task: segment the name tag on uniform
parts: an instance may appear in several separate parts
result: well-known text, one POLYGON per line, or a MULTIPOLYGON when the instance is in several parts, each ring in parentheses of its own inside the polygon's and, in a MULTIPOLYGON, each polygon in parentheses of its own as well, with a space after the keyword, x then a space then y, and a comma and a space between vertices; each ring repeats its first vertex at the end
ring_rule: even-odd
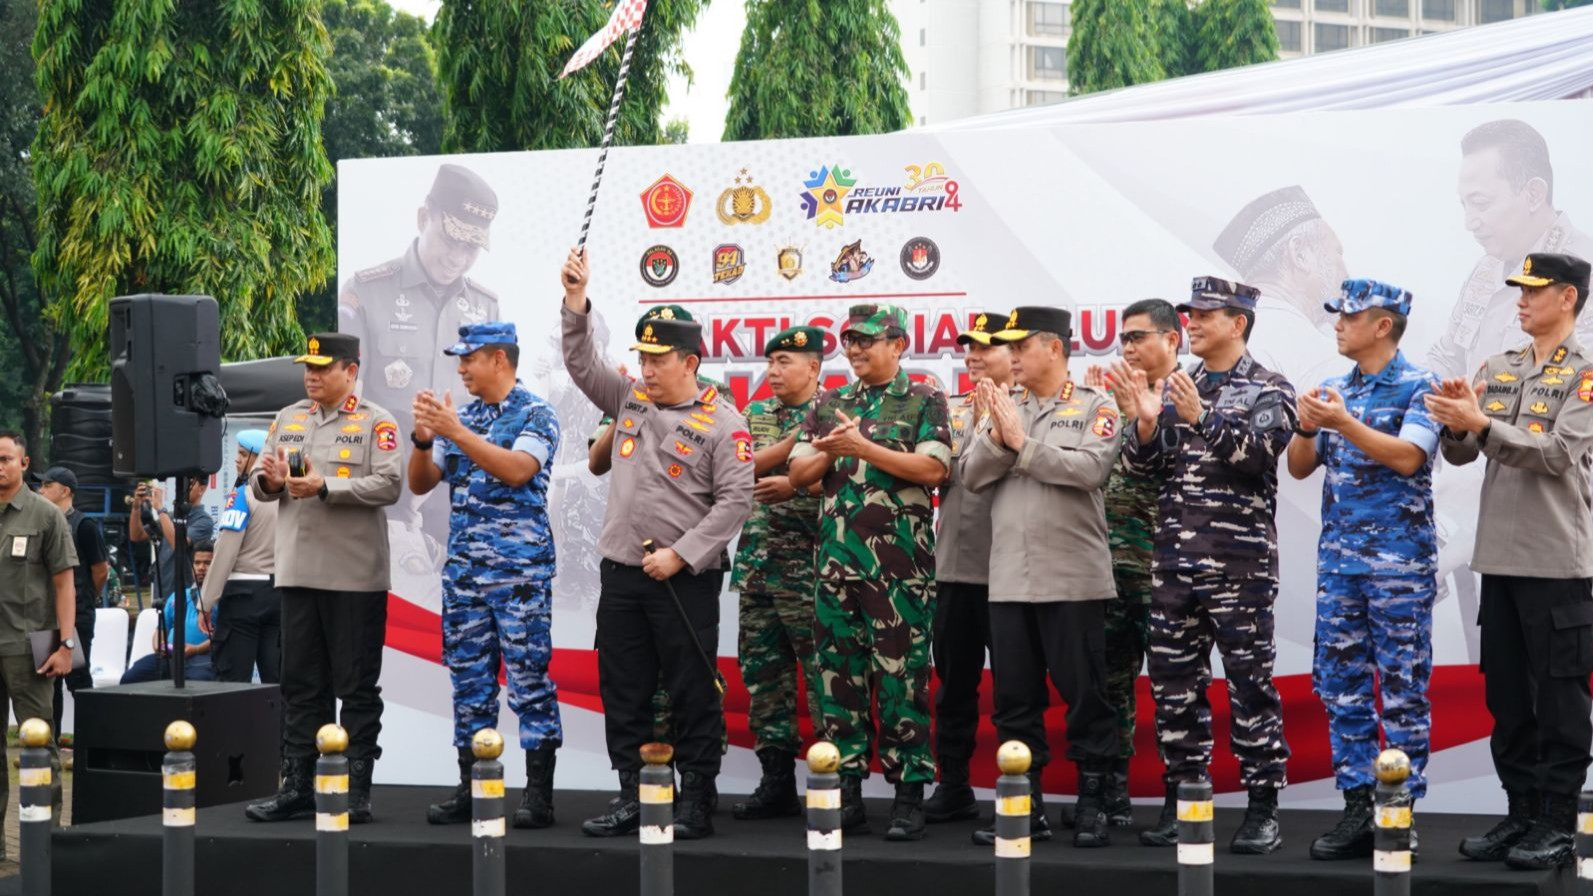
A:
POLYGON ((10 555, 13 558, 25 558, 27 553, 28 540, 28 536, 21 535, 13 536, 10 555))

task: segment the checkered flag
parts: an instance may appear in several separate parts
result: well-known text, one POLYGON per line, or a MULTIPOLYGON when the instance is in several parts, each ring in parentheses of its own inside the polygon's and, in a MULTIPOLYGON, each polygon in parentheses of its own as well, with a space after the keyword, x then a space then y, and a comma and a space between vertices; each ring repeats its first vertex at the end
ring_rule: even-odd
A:
POLYGON ((584 67, 597 57, 623 33, 638 30, 646 10, 647 0, 618 0, 606 25, 588 38, 569 60, 560 75, 561 79, 584 67))

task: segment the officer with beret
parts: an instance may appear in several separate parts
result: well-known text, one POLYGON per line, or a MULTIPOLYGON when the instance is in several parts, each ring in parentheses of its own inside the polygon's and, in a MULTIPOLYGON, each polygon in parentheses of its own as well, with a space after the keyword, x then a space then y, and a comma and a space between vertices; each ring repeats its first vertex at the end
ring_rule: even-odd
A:
MULTIPOLYGON (((339 330, 362 340, 363 397, 391 410, 402 431, 412 432, 411 404, 421 390, 451 391, 462 405, 467 398, 453 365, 442 360, 441 350, 454 342, 459 325, 499 319, 498 295, 466 276, 483 250, 490 250, 490 230, 499 208, 496 192, 476 172, 455 163, 440 164, 435 179, 416 215, 417 236, 402 256, 356 273, 343 284, 339 298, 339 330)), ((446 498, 440 495, 426 503, 408 495, 390 511, 398 521, 419 526, 438 543, 446 542, 449 514, 446 498)), ((416 573, 433 571, 417 533, 416 541, 399 549, 400 561, 416 573)))
POLYGON ((653 696, 660 674, 670 698, 676 730, 675 761, 684 774, 673 827, 675 836, 693 840, 711 835, 724 722, 716 671, 706 667, 701 654, 715 656, 725 549, 752 511, 754 483, 753 443, 744 419, 715 387, 701 388, 695 379, 701 352, 701 327, 693 322, 662 319, 646 322, 636 344, 640 379, 631 379, 608 366, 595 350, 587 295, 588 261, 584 250, 571 250, 561 271, 565 297, 561 311, 565 363, 573 381, 604 412, 614 416, 613 478, 598 550, 603 556, 596 639, 607 746, 613 767, 619 772, 620 792, 609 813, 583 823, 584 833, 608 837, 638 830, 640 748, 652 738, 653 696))
POLYGON ((824 730, 818 703, 822 685, 814 659, 813 559, 818 529, 819 500, 815 488, 798 490, 790 484, 787 462, 802 423, 817 400, 825 332, 813 326, 796 326, 778 332, 766 344, 767 382, 774 396, 749 403, 743 410, 753 439, 756 503, 740 537, 730 589, 740 594, 738 660, 749 695, 748 720, 763 775, 752 797, 733 806, 733 817, 746 820, 798 815, 802 810, 796 790, 795 761, 802 744, 798 723, 798 674, 806 685, 807 707, 815 733, 824 730))
POLYGON ((1326 709, 1336 785, 1344 794, 1345 811, 1336 827, 1313 842, 1309 853, 1316 859, 1364 858, 1373 852, 1373 765, 1382 744, 1402 750, 1411 760, 1410 792, 1418 799, 1425 794, 1430 722, 1431 627, 1436 588, 1437 544, 1433 512, 1432 459, 1438 445, 1439 427, 1426 409, 1433 373, 1408 361, 1398 347, 1413 302, 1410 292, 1380 281, 1354 279, 1343 282, 1340 296, 1323 304, 1326 311, 1337 313, 1336 331, 1340 354, 1356 362, 1349 372, 1299 395, 1299 428, 1288 449, 1288 470, 1301 481, 1324 466, 1321 533, 1318 553, 1314 686, 1326 709))
POLYGON ((1166 764, 1166 797, 1158 825, 1141 833, 1142 844, 1164 846, 1177 843, 1177 784, 1208 780, 1212 749, 1211 712, 1206 690, 1211 678, 1210 653, 1215 641, 1227 677, 1232 715, 1232 747, 1249 800, 1244 820, 1229 846, 1237 854, 1266 854, 1282 845, 1277 816, 1278 793, 1285 784, 1289 750, 1283 734, 1281 700, 1271 677, 1275 659, 1274 608, 1279 583, 1276 526, 1277 463, 1295 429, 1295 390, 1283 376, 1258 364, 1247 350, 1259 294, 1253 287, 1212 277, 1194 278, 1191 299, 1177 308, 1189 314, 1186 332, 1199 363, 1187 372, 1177 369, 1163 382, 1149 383, 1144 371, 1132 371, 1132 382, 1114 382, 1114 393, 1126 419, 1131 419, 1123 450, 1127 471, 1156 479, 1160 484, 1148 653, 1158 735, 1166 764))
POLYGON ((391 565, 385 509, 399 499, 402 475, 399 426, 390 412, 356 393, 360 340, 346 333, 319 333, 308 337, 306 352, 294 360, 303 366, 307 398, 282 410, 271 425, 258 469, 250 477, 251 497, 260 502, 279 502, 276 536, 276 584, 282 594, 283 770, 278 794, 246 807, 246 816, 255 821, 278 821, 307 816, 314 811, 315 734, 321 726, 338 720, 349 734, 349 819, 352 824, 372 821, 371 784, 383 706, 379 687, 391 565), (341 719, 333 710, 341 701, 341 719))
POLYGON ((255 472, 265 449, 267 431, 253 428, 237 433, 236 483, 217 524, 213 558, 201 591, 199 627, 211 639, 211 660, 218 681, 252 682, 257 665, 261 682, 278 683, 281 669, 281 596, 275 585, 278 502, 256 500, 251 494, 248 477, 255 472))
POLYGON ((1472 380, 1446 378, 1427 400, 1432 416, 1444 427, 1440 444, 1444 459, 1459 465, 1486 458, 1472 569, 1482 574, 1481 633, 1486 704, 1495 721, 1491 744, 1495 767, 1508 798, 1509 815, 1484 835, 1463 840, 1460 852, 1473 859, 1504 862, 1516 869, 1545 869, 1572 862, 1579 793, 1586 778, 1593 732, 1589 677, 1593 670, 1593 538, 1587 514, 1593 502, 1589 455, 1593 448, 1593 356, 1576 335, 1576 319, 1588 300, 1590 265, 1585 259, 1563 254, 1534 253, 1506 283, 1521 290, 1516 302, 1521 328, 1533 340, 1522 348, 1489 357, 1472 380))
POLYGON ((452 796, 427 810, 433 825, 470 821, 474 734, 497 723, 500 661, 507 673, 511 707, 520 719, 520 744, 526 752, 527 782, 513 826, 534 829, 551 825, 555 751, 563 742, 556 688, 547 673, 551 657, 551 587, 556 565, 547 501, 548 467, 557 450, 561 430, 553 407, 518 381, 519 344, 513 322, 484 322, 459 327, 459 341, 443 352, 458 359, 459 377, 475 400, 457 411, 450 392, 438 396, 426 389, 414 398, 415 446, 408 464, 408 482, 413 494, 424 495, 446 480, 451 498, 452 512, 442 611, 444 661, 453 681, 454 735, 460 778, 452 796))

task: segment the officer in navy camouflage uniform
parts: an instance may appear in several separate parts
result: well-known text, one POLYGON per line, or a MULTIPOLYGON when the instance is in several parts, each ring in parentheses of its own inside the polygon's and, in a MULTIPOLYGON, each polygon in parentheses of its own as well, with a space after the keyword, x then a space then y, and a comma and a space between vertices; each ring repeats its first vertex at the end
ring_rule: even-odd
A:
POLYGON ((1176 790, 1178 783, 1207 780, 1211 755, 1210 654, 1214 642, 1222 656, 1232 713, 1231 743, 1250 797, 1245 819, 1230 846, 1235 853, 1268 853, 1282 845, 1277 823, 1277 792, 1285 785, 1288 748, 1283 734, 1281 701, 1271 678, 1275 659, 1274 606, 1279 581, 1275 521, 1278 459, 1290 439, 1296 420, 1294 388, 1282 376, 1259 365, 1246 350, 1259 294, 1255 288, 1209 276, 1194 279, 1191 299, 1177 309, 1191 314, 1186 329, 1192 352, 1203 360, 1189 371, 1175 371, 1165 383, 1133 389, 1137 424, 1128 428, 1124 452, 1126 470, 1160 480, 1159 519, 1156 527, 1148 663, 1156 707, 1157 729, 1166 762, 1167 797, 1159 824, 1140 836, 1150 846, 1176 843, 1176 790))
POLYGON ((557 450, 561 429, 552 406, 526 389, 516 378, 519 351, 516 328, 511 322, 461 325, 458 342, 443 352, 459 358, 460 377, 475 400, 456 412, 450 393, 421 392, 413 402, 415 448, 409 464, 409 483, 415 494, 424 495, 446 480, 452 507, 442 615, 444 662, 451 672, 460 782, 451 798, 428 809, 428 821, 435 824, 462 823, 471 818, 471 740, 477 731, 497 724, 500 659, 507 673, 511 707, 519 718, 519 740, 526 753, 528 783, 513 821, 516 827, 545 827, 553 822, 552 785, 556 749, 563 743, 556 689, 547 672, 551 658, 551 586, 555 570, 555 551, 547 505, 548 465, 557 450))
POLYGON ((1370 856, 1373 849, 1373 764, 1385 736, 1387 747, 1401 749, 1411 759, 1410 791, 1417 799, 1425 795, 1430 723, 1431 620, 1436 591, 1437 548, 1433 511, 1432 458, 1438 447, 1440 427, 1428 413, 1424 397, 1431 392, 1432 372, 1409 362, 1398 348, 1411 306, 1411 293, 1373 280, 1346 280, 1340 297, 1323 305, 1340 316, 1335 326, 1340 354, 1357 362, 1351 371, 1299 396, 1300 427, 1288 450, 1289 473, 1300 480, 1324 466, 1313 684, 1327 711, 1336 786, 1344 793, 1345 811, 1336 828, 1311 843, 1313 859, 1342 859, 1370 856))

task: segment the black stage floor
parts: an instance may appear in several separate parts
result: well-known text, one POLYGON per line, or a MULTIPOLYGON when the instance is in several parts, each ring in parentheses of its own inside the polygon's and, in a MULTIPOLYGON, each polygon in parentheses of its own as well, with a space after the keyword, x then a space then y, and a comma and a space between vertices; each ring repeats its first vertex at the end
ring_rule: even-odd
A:
MULTIPOLYGON (((354 828, 351 837, 351 894, 470 893, 469 826, 433 827, 424 822, 424 805, 445 795, 443 788, 377 787, 373 800, 378 823, 354 828)), ((545 830, 508 832, 509 891, 549 894, 626 894, 638 890, 636 838, 601 840, 581 835, 579 820, 600 812, 610 794, 571 791, 557 794, 558 826, 545 830)), ((197 826, 197 892, 249 896, 313 892, 315 850, 313 820, 267 825, 247 822, 239 804, 199 810, 197 826)), ((968 842, 976 822, 932 826, 924 841, 907 845, 881 839, 889 801, 869 801, 876 835, 846 838, 843 876, 848 894, 964 895, 993 892, 992 852, 968 842)), ((730 818, 728 794, 715 818, 718 835, 708 840, 675 844, 676 891, 683 894, 739 894, 753 890, 760 896, 801 896, 806 893, 805 833, 802 818, 743 824, 730 818)), ((1223 850, 1243 812, 1219 809, 1216 820, 1219 849, 1216 870, 1218 896, 1363 896, 1371 892, 1370 860, 1333 863, 1309 861, 1307 843, 1334 823, 1336 813, 1285 810, 1282 820, 1286 842, 1282 851, 1266 857, 1236 857, 1223 850)), ((54 893, 71 895, 107 892, 128 896, 159 896, 161 855, 159 818, 154 816, 70 827, 53 836, 54 893)), ((1110 893, 1114 896, 1172 896, 1177 893, 1174 851, 1140 847, 1132 829, 1116 829, 1112 848, 1078 851, 1062 839, 1034 845, 1031 871, 1033 893, 1110 893)), ((1412 893, 1450 896, 1573 893, 1574 880, 1569 868, 1556 874, 1511 872, 1500 865, 1467 862, 1454 851, 1460 837, 1483 830, 1492 820, 1465 816, 1427 815, 1418 819, 1423 851, 1412 876, 1412 893)), ((1137 822, 1150 824, 1158 807, 1139 806, 1137 822)))

